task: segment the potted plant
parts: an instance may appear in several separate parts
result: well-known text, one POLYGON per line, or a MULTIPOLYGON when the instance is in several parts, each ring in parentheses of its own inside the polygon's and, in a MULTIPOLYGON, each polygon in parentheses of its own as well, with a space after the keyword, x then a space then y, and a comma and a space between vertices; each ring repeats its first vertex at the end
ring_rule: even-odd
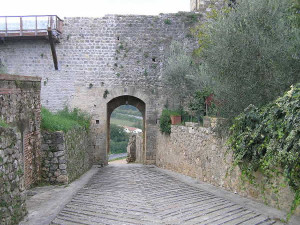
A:
POLYGON ((181 115, 177 112, 171 112, 170 115, 171 120, 171 124, 174 125, 181 124, 181 115))

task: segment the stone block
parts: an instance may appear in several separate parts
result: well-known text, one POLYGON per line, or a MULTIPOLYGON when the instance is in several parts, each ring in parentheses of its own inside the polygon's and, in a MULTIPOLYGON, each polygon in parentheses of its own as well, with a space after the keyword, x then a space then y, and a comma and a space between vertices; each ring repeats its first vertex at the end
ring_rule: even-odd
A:
POLYGON ((64 143, 60 143, 62 144, 58 144, 57 147, 58 151, 64 151, 65 147, 64 143))
POLYGON ((42 143, 41 149, 44 151, 48 151, 49 149, 49 145, 45 143, 43 145, 42 143))
POLYGON ((59 151, 54 153, 54 157, 60 157, 65 155, 65 152, 61 150, 59 151))
POLYGON ((62 183, 67 184, 68 182, 68 176, 66 175, 60 175, 59 178, 58 176, 56 181, 59 183, 62 183))
POLYGON ((65 164, 60 164, 59 167, 59 169, 64 170, 68 169, 67 168, 67 165, 65 164))

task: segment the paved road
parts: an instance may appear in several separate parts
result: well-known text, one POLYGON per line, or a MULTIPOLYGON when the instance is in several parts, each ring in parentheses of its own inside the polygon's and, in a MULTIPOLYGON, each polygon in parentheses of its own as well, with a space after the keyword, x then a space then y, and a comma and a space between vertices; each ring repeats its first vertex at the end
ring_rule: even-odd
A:
POLYGON ((100 170, 90 180, 73 198, 63 209, 52 222, 52 224, 70 225, 77 224, 93 225, 100 224, 114 224, 119 225, 124 224, 153 225, 170 224, 168 225, 199 224, 280 224, 279 222, 271 220, 266 216, 225 199, 217 196, 209 192, 190 185, 162 172, 154 167, 139 165, 127 165, 111 165, 100 170))
POLYGON ((117 159, 118 158, 122 158, 127 156, 127 153, 120 153, 118 154, 113 154, 109 155, 109 160, 117 159))

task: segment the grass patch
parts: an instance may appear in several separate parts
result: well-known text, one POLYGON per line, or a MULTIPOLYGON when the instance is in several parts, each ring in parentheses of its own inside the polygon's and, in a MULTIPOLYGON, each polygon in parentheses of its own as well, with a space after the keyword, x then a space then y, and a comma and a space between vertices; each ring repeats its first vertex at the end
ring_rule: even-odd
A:
POLYGON ((75 127, 81 127, 87 130, 89 129, 90 123, 90 117, 85 113, 76 108, 71 111, 66 107, 62 110, 57 112, 58 113, 53 113, 46 109, 47 108, 42 108, 41 113, 42 120, 41 124, 41 128, 44 130, 51 131, 62 131, 66 132, 71 129, 75 127))

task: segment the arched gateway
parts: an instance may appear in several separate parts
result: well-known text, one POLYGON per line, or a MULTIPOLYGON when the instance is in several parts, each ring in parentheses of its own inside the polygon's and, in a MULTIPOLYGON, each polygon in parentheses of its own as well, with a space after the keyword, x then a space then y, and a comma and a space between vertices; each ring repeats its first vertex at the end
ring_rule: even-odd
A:
POLYGON ((144 87, 137 88, 132 86, 130 87, 93 88, 84 93, 84 86, 79 96, 74 98, 74 105, 79 102, 78 97, 83 98, 91 101, 93 104, 87 108, 83 108, 84 105, 80 105, 86 112, 89 108, 92 116, 91 131, 91 143, 94 155, 94 164, 107 164, 108 160, 110 133, 110 118, 113 110, 122 105, 131 105, 137 108, 141 112, 143 119, 143 145, 142 152, 139 152, 142 156, 139 163, 148 164, 155 164, 156 156, 156 138, 159 131, 157 125, 158 112, 160 112, 164 102, 163 96, 160 92, 151 90, 150 88, 144 87))
MULTIPOLYGON (((49 44, 43 40, 37 38, 29 39, 18 38, 11 40, 7 38, 0 45, 0 64, 11 74, 42 76, 41 95, 42 106, 54 112, 63 109, 66 104, 71 108, 79 108, 92 116, 90 148, 93 153, 93 160, 95 164, 107 164, 109 118, 113 109, 119 105, 128 103, 138 108, 143 114, 145 127, 144 140, 144 150, 142 164, 155 164, 158 128, 157 121, 163 108, 167 103, 171 106, 168 93, 170 87, 165 87, 162 81, 164 68, 166 64, 166 54, 172 41, 183 42, 191 53, 198 45, 198 41, 190 36, 190 28, 196 24, 195 18, 201 19, 201 14, 180 12, 176 14, 162 14, 158 16, 128 15, 110 15, 100 18, 82 18, 76 17, 64 18, 63 25, 59 39, 59 43, 55 44, 57 60, 56 68, 53 67, 53 59, 49 44)), ((177 86, 179 93, 181 87, 177 86)))
POLYGON ((145 153, 146 153, 145 145, 146 141, 145 139, 146 135, 146 130, 147 130, 145 117, 146 109, 146 104, 140 99, 133 96, 127 95, 122 95, 124 96, 120 96, 113 99, 107 103, 107 130, 106 149, 107 154, 109 154, 110 150, 110 120, 112 112, 117 108, 122 105, 130 105, 135 107, 141 112, 143 119, 143 146, 141 150, 141 151, 143 151, 138 154, 142 156, 143 161, 145 161, 146 157, 145 153))

